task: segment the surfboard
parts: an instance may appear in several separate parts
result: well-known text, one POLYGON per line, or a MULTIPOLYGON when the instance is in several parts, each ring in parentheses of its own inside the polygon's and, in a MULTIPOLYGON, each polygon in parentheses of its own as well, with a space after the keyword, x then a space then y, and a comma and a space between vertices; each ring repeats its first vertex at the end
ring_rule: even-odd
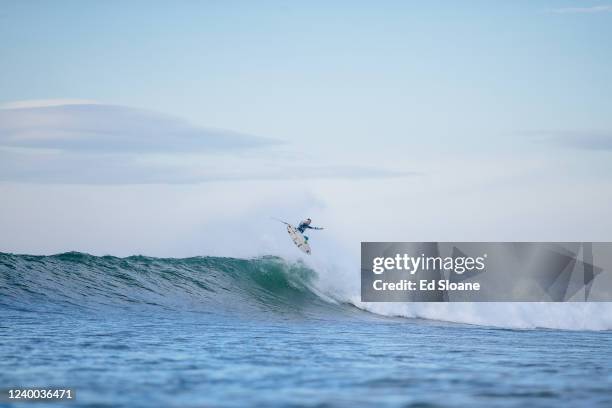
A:
POLYGON ((287 226, 287 231, 290 237, 296 246, 302 251, 307 254, 311 255, 311 250, 309 245, 303 234, 297 230, 294 226, 287 222, 279 219, 271 217, 273 219, 280 222, 287 226))
POLYGON ((304 237, 302 233, 299 232, 296 228, 289 224, 287 224, 287 230, 289 235, 296 246, 302 251, 307 254, 311 254, 311 249, 308 243, 304 237))

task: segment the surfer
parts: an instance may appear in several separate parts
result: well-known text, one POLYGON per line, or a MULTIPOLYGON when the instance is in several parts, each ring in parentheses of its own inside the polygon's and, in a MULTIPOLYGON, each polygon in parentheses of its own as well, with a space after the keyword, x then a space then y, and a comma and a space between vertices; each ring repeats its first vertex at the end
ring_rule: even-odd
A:
MULTIPOLYGON (((321 227, 316 227, 310 226, 311 222, 311 221, 310 217, 305 220, 301 221, 297 228, 297 229, 300 233, 304 234, 305 230, 308 229, 318 230, 322 230, 325 228, 321 227)), ((308 236, 304 235, 305 240, 308 241, 308 236)))

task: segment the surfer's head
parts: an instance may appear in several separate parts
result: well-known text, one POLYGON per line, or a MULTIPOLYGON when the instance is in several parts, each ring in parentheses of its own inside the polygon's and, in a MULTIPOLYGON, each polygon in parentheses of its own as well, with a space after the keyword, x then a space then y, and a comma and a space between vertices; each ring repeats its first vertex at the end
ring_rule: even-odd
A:
POLYGON ((310 224, 311 223, 311 219, 309 218, 307 218, 305 222, 307 223, 305 224, 310 224))

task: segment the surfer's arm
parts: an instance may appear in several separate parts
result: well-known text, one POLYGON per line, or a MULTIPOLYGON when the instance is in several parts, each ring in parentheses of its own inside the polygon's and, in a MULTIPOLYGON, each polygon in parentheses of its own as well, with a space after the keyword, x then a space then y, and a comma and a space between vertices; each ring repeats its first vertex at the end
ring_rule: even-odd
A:
POLYGON ((303 232, 307 229, 320 230, 325 229, 322 227, 314 227, 307 224, 300 224, 297 229, 298 231, 303 232))

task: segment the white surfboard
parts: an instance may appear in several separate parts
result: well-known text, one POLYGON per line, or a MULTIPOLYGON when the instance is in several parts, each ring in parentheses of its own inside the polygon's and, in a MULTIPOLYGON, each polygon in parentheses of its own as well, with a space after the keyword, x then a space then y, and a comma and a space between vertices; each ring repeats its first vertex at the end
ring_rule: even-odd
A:
POLYGON ((296 228, 289 224, 287 224, 287 230, 289 235, 296 246, 306 254, 311 254, 311 250, 309 245, 302 233, 299 232, 296 228))

